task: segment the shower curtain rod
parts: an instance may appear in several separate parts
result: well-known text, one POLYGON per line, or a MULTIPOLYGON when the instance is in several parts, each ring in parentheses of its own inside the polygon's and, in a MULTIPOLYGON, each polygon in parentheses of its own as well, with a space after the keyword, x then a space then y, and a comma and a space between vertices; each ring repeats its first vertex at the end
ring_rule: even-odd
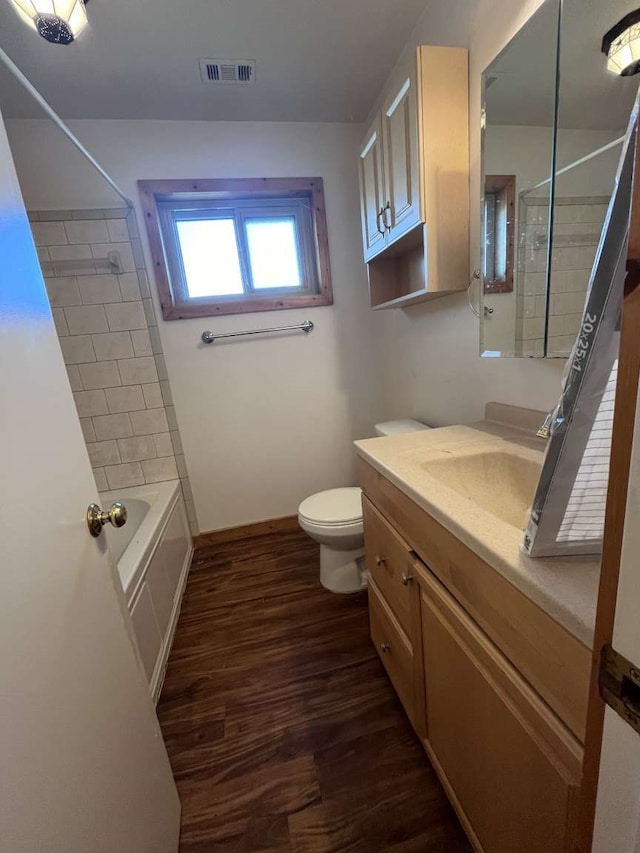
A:
POLYGON ((133 203, 124 193, 105 170, 89 152, 23 73, 1 47, 0 49, 0 60, 10 72, 35 100, 53 122, 100 174, 109 185, 123 200, 129 209, 133 209, 133 203))
MULTIPOLYGON (((623 135, 598 149, 566 166, 556 172, 556 177, 572 169, 589 161, 599 155, 624 142, 626 137, 623 135)), ((527 194, 551 182, 551 178, 548 178, 543 181, 528 189, 520 193, 521 198, 527 194)))

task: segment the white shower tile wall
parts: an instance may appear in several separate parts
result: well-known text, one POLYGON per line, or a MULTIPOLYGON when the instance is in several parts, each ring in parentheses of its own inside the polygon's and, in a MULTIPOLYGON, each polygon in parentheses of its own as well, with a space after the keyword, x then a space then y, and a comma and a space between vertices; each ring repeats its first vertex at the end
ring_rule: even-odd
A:
MULTIPOLYGON (((609 200, 605 197, 575 198, 556 198, 554 205, 554 244, 552 248, 547 355, 567 357, 579 331, 589 279, 609 200)), ((519 280, 516 314, 517 353, 525 355, 544 355, 544 334, 546 301, 545 290, 547 254, 546 238, 548 231, 548 200, 522 199, 526 223, 520 234, 520 263, 517 273, 519 280)))
POLYGON ((121 209, 28 212, 64 358, 98 489, 110 490, 180 478, 192 532, 197 535, 197 521, 152 301, 134 213, 121 209), (105 261, 113 251, 118 255, 119 273, 111 272, 105 261))

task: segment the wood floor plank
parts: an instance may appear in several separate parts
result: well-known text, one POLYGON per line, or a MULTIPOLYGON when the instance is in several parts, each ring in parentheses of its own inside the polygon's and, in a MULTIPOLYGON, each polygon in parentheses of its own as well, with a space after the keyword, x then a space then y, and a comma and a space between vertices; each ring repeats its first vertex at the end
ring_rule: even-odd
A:
POLYGON ((335 596, 319 586, 318 546, 301 532, 286 531, 196 549, 158 711, 183 807, 180 853, 251 853, 329 853, 333 851, 466 853, 470 850, 433 771, 393 691, 369 638, 366 594, 335 596))
POLYGON ((280 826, 279 818, 283 818, 316 804, 321 800, 313 760, 309 755, 250 773, 221 784, 212 785, 208 779, 178 780, 178 789, 183 806, 181 844, 208 842, 212 845, 227 845, 249 843, 249 835, 257 820, 264 824, 271 822, 280 826))

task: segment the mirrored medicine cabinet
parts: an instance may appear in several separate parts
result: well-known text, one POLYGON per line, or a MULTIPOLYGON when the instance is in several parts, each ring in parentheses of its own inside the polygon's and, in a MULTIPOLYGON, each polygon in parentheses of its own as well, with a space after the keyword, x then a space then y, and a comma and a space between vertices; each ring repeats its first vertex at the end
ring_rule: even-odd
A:
POLYGON ((613 188, 623 139, 638 88, 640 76, 621 77, 608 71, 601 47, 603 35, 638 5, 636 0, 546 0, 483 74, 482 151, 483 174, 480 330, 481 355, 491 357, 568 357, 579 329, 590 273, 613 188))

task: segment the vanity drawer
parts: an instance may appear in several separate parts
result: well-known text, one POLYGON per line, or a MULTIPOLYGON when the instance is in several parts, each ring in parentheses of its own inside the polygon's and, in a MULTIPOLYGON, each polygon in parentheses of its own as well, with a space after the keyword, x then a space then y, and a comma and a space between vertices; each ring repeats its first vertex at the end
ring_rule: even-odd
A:
POLYGON ((365 496, 363 496, 363 511, 366 567, 370 575, 403 629, 413 641, 412 621, 411 617, 413 588, 410 557, 411 553, 409 546, 399 536, 365 496))
POLYGON ((373 581, 368 585, 370 631, 372 640, 393 685, 409 717, 417 729, 416 720, 414 665, 413 647, 373 581))

